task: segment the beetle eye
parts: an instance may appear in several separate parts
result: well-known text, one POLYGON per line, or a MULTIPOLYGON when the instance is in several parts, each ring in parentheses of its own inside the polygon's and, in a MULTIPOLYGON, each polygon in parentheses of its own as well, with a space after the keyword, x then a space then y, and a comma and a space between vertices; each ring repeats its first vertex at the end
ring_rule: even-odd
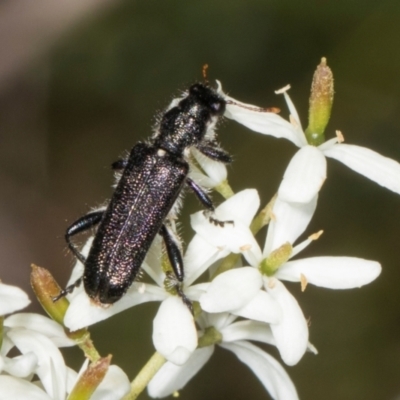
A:
POLYGON ((222 114, 224 111, 224 103, 220 101, 216 101, 210 104, 210 106, 211 110, 215 113, 218 114, 222 114))

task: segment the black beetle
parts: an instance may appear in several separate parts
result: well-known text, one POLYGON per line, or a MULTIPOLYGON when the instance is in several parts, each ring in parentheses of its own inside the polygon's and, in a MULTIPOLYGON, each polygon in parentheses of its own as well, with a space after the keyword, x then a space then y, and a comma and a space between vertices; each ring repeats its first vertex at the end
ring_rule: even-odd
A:
MULTIPOLYGON (((223 97, 206 84, 196 83, 190 87, 186 95, 179 101, 174 101, 168 110, 163 114, 155 133, 149 142, 144 143, 140 142, 133 147, 128 158, 112 164, 113 169, 121 172, 121 176, 107 208, 91 212, 74 222, 67 230, 65 236, 69 248, 84 265, 84 275, 77 282, 63 290, 54 300, 55 301, 69 293, 83 280, 85 292, 96 302, 102 304, 111 304, 119 300, 131 285, 140 270, 141 265, 156 235, 160 234, 164 240, 169 258, 177 281, 177 290, 187 305, 191 307, 190 301, 183 295, 181 287, 184 277, 183 263, 177 240, 168 227, 168 218, 183 188, 187 185, 192 189, 207 210, 213 211, 214 207, 210 198, 198 184, 188 177, 190 166, 188 159, 190 148, 194 147, 211 159, 226 163, 231 163, 231 156, 217 145, 213 128, 225 111, 226 103, 223 97), (82 255, 71 241, 72 236, 95 226, 99 225, 87 258, 82 255)), ((210 218, 214 222, 223 226, 223 222, 210 218)))

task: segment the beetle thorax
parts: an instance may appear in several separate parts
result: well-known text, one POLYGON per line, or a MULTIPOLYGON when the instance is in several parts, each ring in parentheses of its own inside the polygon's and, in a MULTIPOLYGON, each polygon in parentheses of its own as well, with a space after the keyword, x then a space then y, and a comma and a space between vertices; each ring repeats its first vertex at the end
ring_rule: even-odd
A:
POLYGON ((212 128, 219 116, 223 114, 225 107, 225 101, 221 98, 211 89, 201 84, 195 84, 189 90, 189 95, 183 99, 174 107, 165 113, 161 121, 158 134, 154 142, 155 146, 164 149, 172 154, 182 155, 185 149, 192 146, 195 146, 203 141, 209 128, 212 128))

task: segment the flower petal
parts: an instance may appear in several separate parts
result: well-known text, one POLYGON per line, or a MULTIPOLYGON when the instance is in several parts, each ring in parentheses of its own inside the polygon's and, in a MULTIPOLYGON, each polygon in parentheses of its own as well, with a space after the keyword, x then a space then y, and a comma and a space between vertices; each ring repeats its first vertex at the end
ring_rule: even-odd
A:
POLYGON ((309 203, 318 193, 326 178, 326 160, 322 152, 318 148, 308 145, 301 148, 295 155, 290 162, 286 170, 282 181, 278 191, 278 197, 282 200, 295 203, 309 203))
POLYGON ((150 382, 147 387, 149 396, 156 398, 166 397, 183 388, 197 373, 209 359, 213 353, 214 349, 214 346, 209 346, 195 350, 194 352, 184 365, 178 366, 170 362, 163 365, 150 382))
POLYGON ((260 199, 258 193, 256 189, 246 189, 237 193, 225 201, 216 208, 216 212, 218 216, 221 220, 229 219, 233 219, 237 222, 241 222, 243 225, 248 226, 250 225, 254 217, 260 206, 260 199))
POLYGON ((200 303, 203 310, 214 313, 234 310, 244 306, 257 295, 258 292, 262 285, 262 278, 258 270, 252 267, 244 267, 241 268, 230 270, 219 275, 212 281, 207 292, 200 297, 200 303))
POLYGON ((127 376, 123 370, 119 367, 115 365, 111 365, 108 370, 104 378, 93 394, 90 400, 117 400, 121 399, 130 392, 130 382, 127 376))
POLYGON ((196 322, 203 331, 207 328, 212 326, 219 331, 220 331, 225 327, 229 325, 234 322, 238 317, 227 312, 221 313, 210 313, 202 312, 196 320, 196 322))
POLYGON ((197 333, 193 317, 187 306, 182 301, 178 296, 170 296, 162 302, 156 316, 153 321, 153 342, 156 349, 162 355, 169 361, 177 365, 182 365, 187 361, 197 346, 197 333))
POLYGON ((67 347, 76 345, 75 341, 68 338, 63 327, 59 324, 47 317, 38 314, 30 313, 19 313, 10 316, 4 320, 4 326, 11 328, 24 328, 41 333, 47 337, 58 347, 67 347))
POLYGON ((272 136, 278 138, 284 138, 289 140, 299 147, 300 147, 304 144, 301 137, 293 125, 275 113, 266 111, 256 106, 240 102, 226 95, 221 91, 224 97, 228 102, 224 115, 228 118, 234 120, 239 123, 256 132, 272 136))
POLYGON ((251 250, 258 253, 259 260, 261 257, 261 251, 253 235, 247 225, 245 225, 239 221, 236 221, 234 217, 229 219, 225 218, 221 218, 220 214, 216 211, 215 218, 221 221, 228 221, 233 220, 234 224, 227 223, 223 226, 215 225, 205 216, 203 212, 199 212, 191 215, 191 223, 194 230, 208 243, 216 248, 219 252, 217 259, 224 257, 230 253, 239 253, 246 249, 246 251, 251 250))
POLYGON ((274 278, 266 279, 266 289, 282 308, 282 317, 279 323, 270 325, 276 342, 276 345, 284 362, 288 365, 295 365, 302 357, 307 349, 308 341, 308 328, 307 323, 296 299, 290 293, 281 282, 274 278))
POLYGON ((27 295, 23 290, 18 287, 1 283, 0 284, 0 316, 6 315, 27 307, 31 303, 27 295))
POLYGON ((223 343, 238 341, 243 340, 257 341, 269 344, 275 344, 275 340, 272 334, 269 324, 263 322, 246 320, 233 323, 221 329, 220 332, 223 336, 223 343))
POLYGON ((23 379, 5 375, 0 375, 0 385, 1 389, 0 394, 0 400, 27 400, 25 399, 34 400, 52 400, 52 398, 36 385, 23 379))
POLYGON ((201 296, 202 295, 207 292, 210 283, 208 282, 203 282, 205 283, 201 283, 185 287, 184 290, 185 295, 192 301, 196 301, 198 302, 201 296))
MULTIPOLYGON (((240 223, 245 226, 249 226, 251 223, 260 205, 260 201, 258 193, 256 189, 246 189, 237 193, 225 201, 216 208, 214 218, 218 219, 222 221, 229 220, 234 220, 235 224, 240 223)), ((192 225, 193 229, 197 230, 196 227, 192 225)), ((203 211, 199 213, 203 214, 203 211)))
MULTIPOLYGON (((3 365, 0 369, 1 373, 1 369, 5 371, 9 374, 16 377, 25 378, 32 374, 34 374, 38 364, 38 359, 36 355, 32 352, 28 352, 28 353, 12 358, 3 357, 3 365)), ((0 365, 1 363, 1 356, 0 358, 0 365)))
POLYGON ((96 304, 89 298, 83 289, 78 288, 73 291, 77 292, 73 297, 64 319, 65 326, 74 331, 106 319, 118 313, 136 305, 151 301, 162 301, 165 297, 165 293, 164 289, 158 287, 150 284, 139 283, 135 282, 130 288, 124 296, 117 302, 107 307, 103 307, 96 304))
POLYGON ((225 165, 221 162, 213 160, 208 157, 204 155, 199 151, 193 147, 191 148, 191 152, 196 160, 203 170, 207 175, 203 178, 209 178, 202 181, 200 178, 200 181, 196 180, 196 182, 207 187, 212 188, 222 183, 227 177, 227 169, 225 165))
POLYGON ((301 280, 301 274, 305 277, 308 283, 323 287, 334 289, 347 289, 360 287, 369 283, 376 279, 379 275, 381 271, 381 267, 378 262, 351 257, 312 257, 288 262, 281 266, 275 276, 280 279, 295 282, 301 280))
POLYGON ((280 364, 271 356, 252 344, 245 341, 241 341, 233 343, 223 343, 219 346, 231 351, 244 363, 249 367, 261 382, 274 400, 297 400, 298 396, 294 385, 289 376, 280 364))
POLYGON ((259 197, 257 191, 253 189, 248 189, 240 192, 230 198, 216 208, 215 213, 213 217, 221 221, 233 221, 233 223, 225 223, 223 227, 210 222, 209 218, 202 212, 195 213, 191 217, 191 224, 193 229, 208 243, 218 249, 220 253, 217 257, 217 259, 224 257, 231 252, 238 253, 243 252, 244 250, 253 252, 257 254, 259 259, 261 259, 261 252, 255 239, 249 228, 249 226, 259 206, 259 197))
POLYGON ((259 290, 256 296, 252 298, 249 302, 242 307, 231 311, 234 314, 246 318, 258 321, 269 323, 279 323, 281 316, 281 309, 277 302, 273 299, 271 295, 263 290, 259 290))
POLYGON ((184 257, 185 275, 185 286, 189 286, 205 271, 216 261, 226 255, 228 253, 220 251, 216 247, 205 240, 199 235, 195 235, 188 246, 184 257))
POLYGON ((272 212, 274 217, 270 222, 268 229, 268 232, 264 249, 263 256, 267 257, 272 251, 277 249, 284 244, 288 242, 293 245, 299 236, 304 232, 312 218, 316 208, 318 195, 316 196, 308 203, 290 203, 283 201, 278 197, 275 202, 272 212))
POLYGON ((294 105, 288 93, 286 92, 290 89, 290 85, 287 85, 287 86, 279 90, 275 91, 276 94, 283 94, 291 116, 295 121, 296 124, 298 124, 299 130, 303 133, 304 139, 304 143, 307 144, 307 141, 303 131, 299 115, 298 114, 297 110, 294 105))
POLYGON ((400 164, 394 160, 383 156, 367 148, 353 145, 339 143, 324 151, 324 154, 328 157, 336 159, 355 171, 361 174, 382 186, 385 187, 394 192, 400 194, 400 164))
POLYGON ((21 328, 17 328, 9 331, 7 334, 23 354, 32 352, 38 357, 38 367, 35 371, 47 393, 54 399, 64 399, 66 392, 66 380, 67 372, 63 357, 57 347, 48 338, 41 334, 21 328))

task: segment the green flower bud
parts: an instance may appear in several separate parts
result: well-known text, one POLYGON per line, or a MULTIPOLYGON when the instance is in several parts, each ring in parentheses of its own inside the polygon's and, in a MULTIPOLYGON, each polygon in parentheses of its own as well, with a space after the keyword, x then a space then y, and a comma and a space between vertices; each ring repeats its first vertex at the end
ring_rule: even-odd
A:
POLYGON ((96 389, 102 381, 107 372, 109 366, 111 361, 111 355, 107 356, 109 357, 102 358, 95 362, 91 363, 87 369, 83 373, 74 387, 68 398, 70 400, 89 400, 93 394, 96 389))
POLYGON ((333 75, 331 70, 327 65, 326 58, 322 58, 314 74, 312 83, 309 110, 309 124, 305 132, 309 144, 317 146, 323 143, 325 140, 324 132, 330 118, 333 101, 334 93, 333 75))
POLYGON ((69 302, 64 296, 55 302, 52 299, 60 294, 61 288, 47 269, 32 264, 31 281, 32 288, 39 301, 44 309, 50 317, 60 324, 63 324, 63 320, 68 307, 69 307, 69 302))

